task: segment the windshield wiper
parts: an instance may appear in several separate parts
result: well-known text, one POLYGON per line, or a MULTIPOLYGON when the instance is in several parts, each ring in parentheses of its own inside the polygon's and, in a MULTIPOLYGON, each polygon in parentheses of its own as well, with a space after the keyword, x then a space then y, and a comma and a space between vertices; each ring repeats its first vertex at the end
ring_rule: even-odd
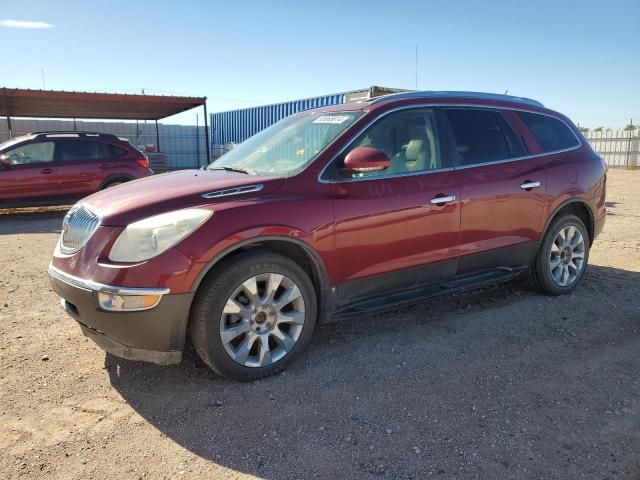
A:
POLYGON ((248 168, 236 166, 216 166, 218 167, 213 167, 209 169, 212 170, 221 170, 230 171, 247 174, 248 175, 256 175, 258 174, 254 171, 248 168))

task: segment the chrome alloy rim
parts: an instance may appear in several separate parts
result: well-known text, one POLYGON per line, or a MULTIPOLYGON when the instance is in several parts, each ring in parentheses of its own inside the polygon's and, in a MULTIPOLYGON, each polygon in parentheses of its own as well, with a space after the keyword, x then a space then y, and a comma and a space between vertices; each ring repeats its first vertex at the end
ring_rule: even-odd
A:
POLYGON ((298 286, 289 278, 283 275, 274 273, 263 273, 249 278, 236 288, 226 302, 221 318, 220 327, 221 340, 228 355, 236 362, 247 367, 264 367, 279 361, 294 347, 302 332, 306 315, 304 299, 298 286))
POLYGON ((575 282, 584 267, 585 248, 585 244, 583 236, 580 230, 574 226, 570 225, 562 228, 558 233, 551 246, 549 258, 549 268, 552 276, 556 284, 563 287, 568 286, 575 282))

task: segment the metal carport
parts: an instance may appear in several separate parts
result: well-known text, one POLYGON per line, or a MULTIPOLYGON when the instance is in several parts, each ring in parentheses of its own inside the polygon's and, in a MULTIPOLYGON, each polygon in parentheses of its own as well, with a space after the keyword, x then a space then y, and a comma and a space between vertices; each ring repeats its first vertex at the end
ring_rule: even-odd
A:
POLYGON ((17 89, 1 87, 0 92, 0 116, 6 116, 10 137, 12 137, 11 117, 94 119, 140 120, 155 120, 157 146, 160 151, 158 120, 201 106, 204 106, 205 142, 207 153, 207 163, 211 162, 206 97, 191 97, 133 94, 123 94, 17 89))

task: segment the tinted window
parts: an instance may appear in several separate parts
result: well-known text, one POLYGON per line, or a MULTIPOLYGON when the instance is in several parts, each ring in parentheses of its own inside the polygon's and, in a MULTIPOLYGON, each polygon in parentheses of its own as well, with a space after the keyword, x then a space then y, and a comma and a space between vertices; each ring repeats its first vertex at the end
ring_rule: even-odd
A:
POLYGON ((555 118, 546 115, 542 115, 526 112, 516 112, 531 131, 537 140, 544 152, 558 151, 577 146, 579 143, 576 137, 566 124, 555 118))
POLYGON ((516 134, 512 128, 506 121, 502 114, 496 113, 501 127, 505 136, 510 154, 511 158, 521 157, 527 155, 527 152, 519 138, 516 134))
POLYGON ((63 161, 97 161, 117 156, 112 153, 111 145, 96 142, 86 141, 71 141, 66 140, 62 141, 58 141, 57 144, 59 159, 63 161))
POLYGON ((437 138, 436 120, 433 111, 429 110, 407 110, 388 115, 384 117, 373 125, 357 138, 341 157, 340 164, 352 149, 365 146, 375 148, 385 153, 390 158, 390 166, 387 170, 365 174, 360 174, 356 176, 377 176, 390 175, 443 168, 437 138))
POLYGON ((103 145, 105 146, 107 150, 106 149, 105 155, 111 157, 121 157, 127 155, 128 151, 124 149, 113 145, 103 145))
POLYGON ((461 165, 469 165, 502 160, 521 155, 521 154, 511 155, 507 141, 500 122, 501 118, 496 112, 490 110, 470 109, 446 109, 445 112, 453 133, 456 149, 461 165))
POLYGON ((31 143, 14 148, 5 152, 12 164, 16 165, 49 162, 53 162, 54 142, 38 142, 36 143, 31 143))

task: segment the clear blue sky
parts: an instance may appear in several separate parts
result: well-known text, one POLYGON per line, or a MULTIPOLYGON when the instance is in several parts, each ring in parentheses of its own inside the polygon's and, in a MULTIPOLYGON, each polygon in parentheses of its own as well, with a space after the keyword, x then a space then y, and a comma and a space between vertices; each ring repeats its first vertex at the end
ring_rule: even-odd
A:
MULTIPOLYGON (((475 90, 529 96, 569 115, 573 120, 587 126, 624 126, 632 116, 640 124, 640 0, 622 0, 617 2, 544 0, 532 1, 337 1, 145 1, 77 2, 61 0, 33 1, 0 0, 0 43, 2 50, 0 86, 42 88, 41 69, 48 89, 120 92, 140 92, 207 96, 210 112, 344 91, 374 85, 415 88, 415 45, 419 45, 418 88, 432 90, 475 90), (26 28, 9 20, 45 22, 50 28, 26 28)), ((166 121, 195 124, 195 111, 166 121)))

